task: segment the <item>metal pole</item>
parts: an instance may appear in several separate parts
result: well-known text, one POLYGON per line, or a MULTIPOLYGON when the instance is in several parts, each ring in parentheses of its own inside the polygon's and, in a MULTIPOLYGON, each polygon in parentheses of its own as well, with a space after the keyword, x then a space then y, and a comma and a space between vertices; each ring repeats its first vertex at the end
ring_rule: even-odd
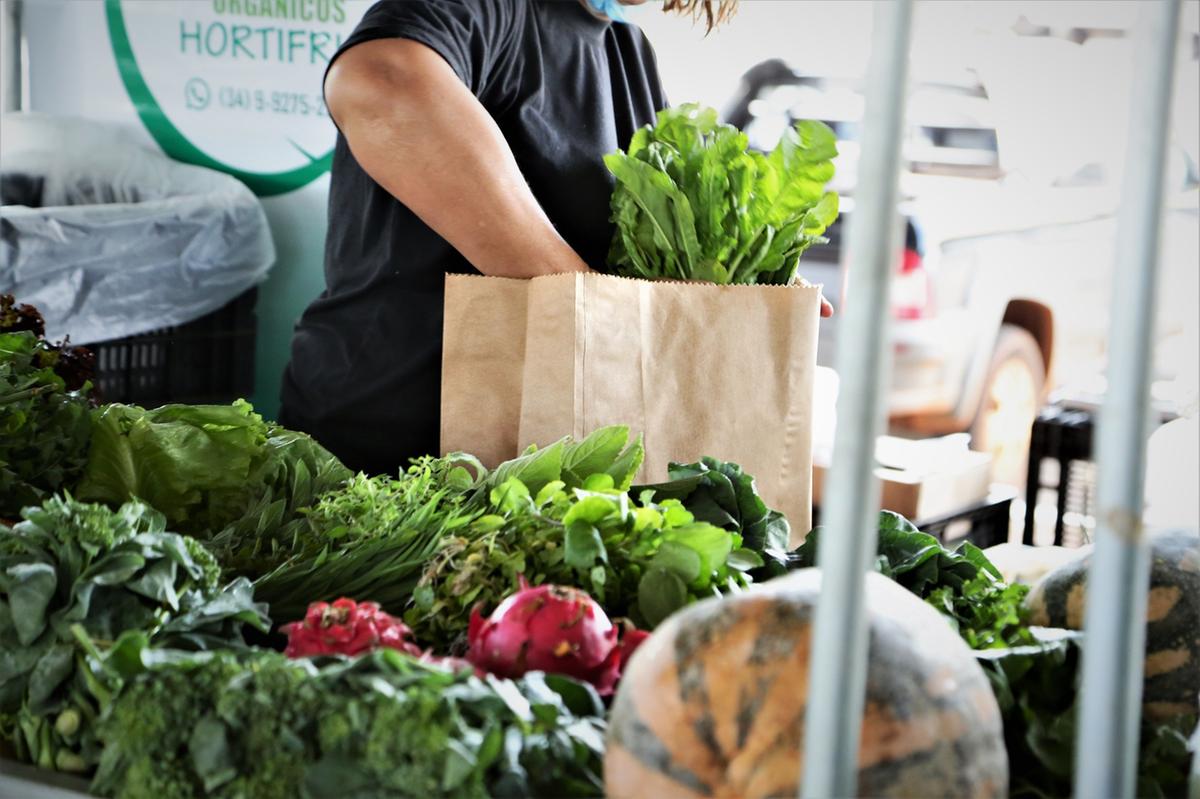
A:
POLYGON ((1149 566, 1141 523, 1149 407, 1148 392, 1152 355, 1164 171, 1180 5, 1180 0, 1159 0, 1143 4, 1134 59, 1133 97, 1130 111, 1123 201, 1118 217, 1110 333, 1107 391, 1098 426, 1098 514, 1095 553, 1088 579, 1082 685, 1082 708, 1075 754, 1075 797, 1133 797, 1136 781, 1149 566))
POLYGON ((874 476, 874 444, 882 427, 890 352, 887 335, 890 278, 895 269, 898 240, 897 203, 912 0, 885 0, 875 4, 871 58, 868 66, 860 173, 848 235, 848 284, 836 364, 841 382, 837 411, 839 422, 823 516, 824 534, 818 556, 823 578, 815 621, 812 663, 805 724, 802 796, 812 799, 853 796, 857 791, 858 755, 866 673, 867 641, 863 594, 865 574, 875 555, 879 485, 874 476))
POLYGON ((0 88, 0 94, 3 98, 2 112, 21 111, 23 82, 22 73, 22 54, 21 13, 20 0, 0 0, 0 80, 4 84, 0 88))

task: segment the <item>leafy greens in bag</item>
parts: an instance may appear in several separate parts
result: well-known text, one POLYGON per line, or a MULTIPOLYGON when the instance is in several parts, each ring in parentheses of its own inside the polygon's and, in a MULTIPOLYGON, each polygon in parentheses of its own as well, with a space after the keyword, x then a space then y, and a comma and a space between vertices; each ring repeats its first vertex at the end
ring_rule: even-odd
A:
POLYGON ((605 163, 617 181, 610 206, 616 229, 608 259, 619 275, 649 279, 697 280, 724 284, 789 284, 795 281, 799 256, 815 242, 838 215, 838 196, 824 188, 835 172, 831 159, 837 154, 835 134, 822 122, 802 121, 787 130, 770 155, 747 150, 747 136, 728 124, 718 124, 716 110, 689 104, 659 111, 656 124, 636 131, 627 150, 605 156, 605 163))

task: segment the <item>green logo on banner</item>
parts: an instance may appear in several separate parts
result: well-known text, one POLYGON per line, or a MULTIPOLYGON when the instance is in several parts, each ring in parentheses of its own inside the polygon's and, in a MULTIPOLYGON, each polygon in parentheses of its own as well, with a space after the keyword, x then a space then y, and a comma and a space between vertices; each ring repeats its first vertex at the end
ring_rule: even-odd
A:
POLYGON ((109 35, 121 80, 144 126, 166 153, 177 160, 225 172, 240 179, 259 196, 275 196, 301 188, 330 170, 332 147, 315 157, 285 132, 289 127, 304 126, 309 140, 328 140, 333 133, 320 96, 318 77, 314 91, 280 91, 264 86, 255 70, 303 68, 318 76, 343 36, 315 26, 344 26, 348 18, 342 0, 289 0, 245 0, 212 0, 211 5, 179 4, 173 8, 202 9, 210 19, 183 19, 160 13, 168 4, 142 3, 130 7, 159 14, 154 23, 164 35, 138 38, 161 55, 166 43, 175 48, 171 56, 202 59, 207 66, 223 60, 224 80, 181 74, 173 103, 159 101, 146 78, 160 79, 159 72, 144 73, 135 55, 121 0, 105 0, 109 35), (217 113, 233 115, 208 124, 210 140, 215 134, 235 142, 260 124, 274 126, 274 136, 247 137, 252 144, 286 150, 301 165, 276 171, 254 171, 231 164, 229 156, 215 157, 196 135, 184 135, 185 116, 217 113), (291 21, 308 27, 283 27, 291 21), (230 21, 218 15, 241 16, 230 21))

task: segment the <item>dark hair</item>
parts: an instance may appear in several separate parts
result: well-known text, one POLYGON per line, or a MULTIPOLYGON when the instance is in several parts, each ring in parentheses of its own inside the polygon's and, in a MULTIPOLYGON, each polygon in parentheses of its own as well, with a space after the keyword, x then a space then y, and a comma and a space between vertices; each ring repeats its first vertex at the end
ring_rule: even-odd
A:
POLYGON ((712 31, 716 26, 730 18, 733 14, 736 8, 738 0, 665 0, 663 4, 663 12, 677 12, 681 14, 689 14, 697 21, 703 13, 705 18, 706 28, 706 34, 712 31))

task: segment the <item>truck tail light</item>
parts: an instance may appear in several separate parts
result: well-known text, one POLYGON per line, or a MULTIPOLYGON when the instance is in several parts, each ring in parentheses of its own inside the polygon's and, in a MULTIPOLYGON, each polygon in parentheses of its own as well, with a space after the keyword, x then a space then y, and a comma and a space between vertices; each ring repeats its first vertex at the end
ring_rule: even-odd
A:
POLYGON ((929 275, 923 264, 921 254, 912 248, 906 248, 903 252, 898 271, 892 280, 891 301, 894 318, 911 320, 925 318, 932 315, 932 299, 929 275))

